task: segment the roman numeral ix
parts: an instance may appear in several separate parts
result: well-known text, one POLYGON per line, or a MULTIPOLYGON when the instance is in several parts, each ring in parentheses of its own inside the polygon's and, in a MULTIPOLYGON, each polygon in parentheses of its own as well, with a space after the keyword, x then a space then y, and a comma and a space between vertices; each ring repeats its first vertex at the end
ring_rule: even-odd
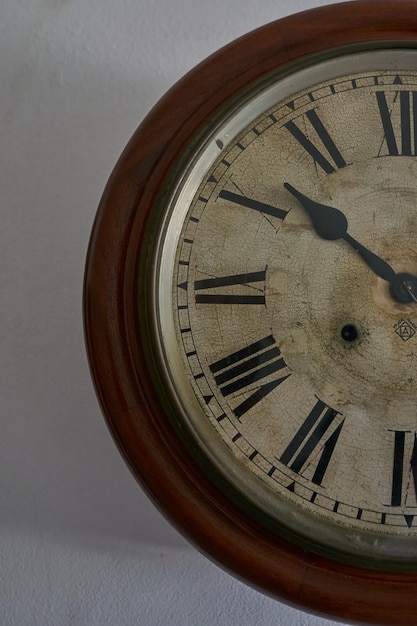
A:
POLYGON ((199 280, 194 282, 195 296, 195 300, 197 304, 212 304, 265 305, 265 295, 264 291, 265 283, 266 270, 261 271, 199 280), (240 285, 242 293, 219 293, 218 291, 225 287, 230 287, 240 285), (209 292, 216 289, 216 293, 196 293, 199 292, 209 292))
POLYGON ((236 417, 240 418, 288 378, 290 372, 282 373, 287 366, 273 337, 269 335, 217 361, 210 366, 210 370, 214 375, 214 379, 224 397, 232 396, 235 394, 239 397, 246 392, 250 394, 235 407, 233 411, 236 417))

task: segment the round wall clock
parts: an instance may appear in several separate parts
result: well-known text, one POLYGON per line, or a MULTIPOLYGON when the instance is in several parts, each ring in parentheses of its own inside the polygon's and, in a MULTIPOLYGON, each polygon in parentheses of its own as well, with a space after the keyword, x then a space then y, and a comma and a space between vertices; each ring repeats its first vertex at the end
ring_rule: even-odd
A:
POLYGON ((417 2, 401 0, 366 0, 329 6, 285 18, 246 35, 213 55, 174 86, 143 122, 119 160, 103 196, 92 233, 86 269, 84 310, 88 354, 99 400, 116 441, 133 472, 166 516, 202 551, 233 574, 266 593, 307 610, 346 621, 408 625, 416 622, 417 608, 417 2))

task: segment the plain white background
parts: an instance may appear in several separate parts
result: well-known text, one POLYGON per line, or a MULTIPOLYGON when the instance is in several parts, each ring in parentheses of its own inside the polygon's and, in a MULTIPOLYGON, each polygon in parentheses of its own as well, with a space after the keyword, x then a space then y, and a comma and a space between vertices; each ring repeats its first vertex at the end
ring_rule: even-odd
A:
POLYGON ((195 551, 160 515, 138 487, 116 449, 99 410, 90 379, 84 348, 81 309, 83 269, 90 230, 99 199, 109 174, 129 137, 155 102, 185 72, 223 44, 260 25, 299 10, 330 3, 318 0, 217 0, 203 2, 189 0, 2 0, 0 27, 0 124, 1 236, 0 291, 1 312, 0 549, 0 622, 2 626, 121 625, 268 625, 317 626, 328 621, 282 605, 239 583, 195 551))

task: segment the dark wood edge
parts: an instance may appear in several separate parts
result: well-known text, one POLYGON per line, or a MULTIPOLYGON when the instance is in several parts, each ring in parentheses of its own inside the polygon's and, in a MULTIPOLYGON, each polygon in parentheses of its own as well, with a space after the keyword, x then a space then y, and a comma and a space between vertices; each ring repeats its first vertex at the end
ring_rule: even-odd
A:
POLYGON ((97 394, 113 436, 134 474, 161 510, 200 550, 235 575, 268 594, 313 612, 356 623, 411 624, 417 615, 417 575, 388 573, 359 569, 308 553, 281 539, 246 516, 226 498, 197 465, 164 415, 158 392, 152 381, 145 356, 145 339, 141 337, 135 298, 140 253, 144 256, 143 239, 158 191, 190 139, 217 108, 247 85, 278 67, 330 48, 365 42, 417 41, 417 3, 413 0, 358 0, 309 11, 272 23, 230 44, 201 64, 171 89, 144 121, 127 146, 108 183, 97 214, 88 251, 84 287, 84 319, 87 350, 97 394))

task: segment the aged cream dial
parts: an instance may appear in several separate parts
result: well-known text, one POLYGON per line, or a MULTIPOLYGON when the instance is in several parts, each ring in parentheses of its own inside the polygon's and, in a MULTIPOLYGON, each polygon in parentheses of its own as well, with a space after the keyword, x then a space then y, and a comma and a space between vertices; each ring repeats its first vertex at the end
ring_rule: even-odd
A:
POLYGON ((272 78, 231 110, 223 122, 206 138, 171 200, 171 208, 160 240, 156 282, 160 351, 171 387, 189 430, 209 459, 245 499, 290 535, 295 524, 299 535, 329 554, 337 551, 359 561, 398 562, 417 557, 414 539, 417 534, 417 286, 417 76, 415 51, 348 55, 284 77, 272 78), (347 237, 334 232, 323 238, 309 208, 315 203, 321 225, 332 224, 336 209, 345 216, 347 237), (330 206, 328 219, 319 216, 330 206))
POLYGON ((182 78, 146 116, 124 150, 103 193, 90 240, 84 287, 84 317, 87 349, 95 387, 112 434, 133 473, 163 513, 201 551, 232 574, 270 595, 319 614, 357 623, 409 625, 415 621, 417 598, 417 5, 415 0, 364 0, 331 5, 287 17, 252 31, 213 54, 182 78))

